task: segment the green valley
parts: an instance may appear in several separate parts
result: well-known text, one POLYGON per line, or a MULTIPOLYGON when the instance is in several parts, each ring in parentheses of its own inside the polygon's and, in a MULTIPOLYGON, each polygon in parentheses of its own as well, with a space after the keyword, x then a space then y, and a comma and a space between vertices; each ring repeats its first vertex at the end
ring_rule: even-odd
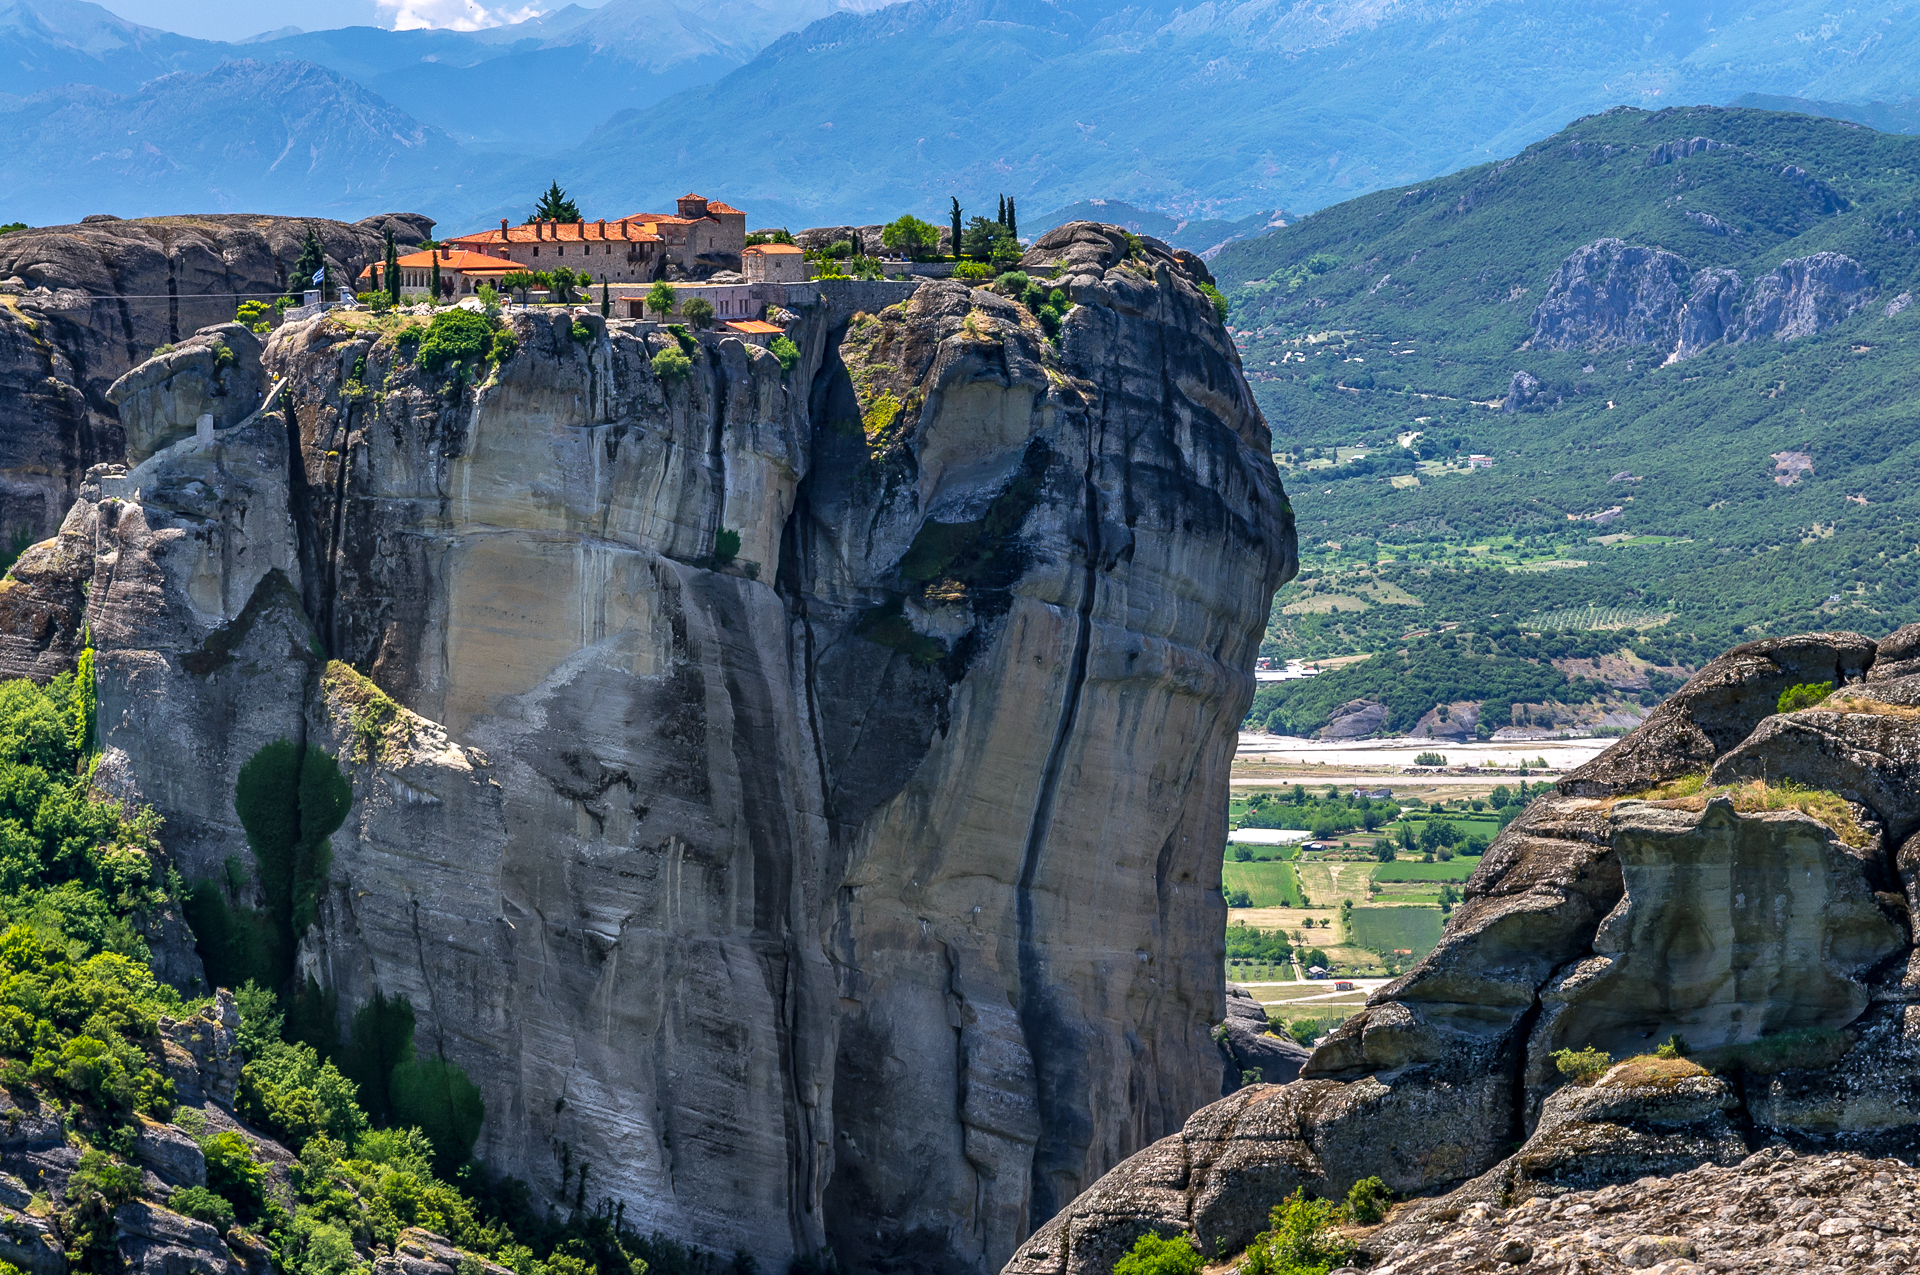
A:
POLYGON ((1277 595, 1263 653, 1276 659, 1371 655, 1316 679, 1265 685, 1250 723, 1293 734, 1324 728, 1340 705, 1367 699, 1386 707, 1378 733, 1404 733, 1435 705, 1478 705, 1467 734, 1531 724, 1627 725, 1710 655, 1741 639, 1819 628, 1885 632, 1914 616, 1920 590, 1911 526, 1920 509, 1920 313, 1909 306, 1920 285, 1920 141, 1836 120, 1750 109, 1618 110, 1584 119, 1507 160, 1335 206, 1264 236, 1227 245, 1213 264, 1301 526, 1302 575, 1277 595))

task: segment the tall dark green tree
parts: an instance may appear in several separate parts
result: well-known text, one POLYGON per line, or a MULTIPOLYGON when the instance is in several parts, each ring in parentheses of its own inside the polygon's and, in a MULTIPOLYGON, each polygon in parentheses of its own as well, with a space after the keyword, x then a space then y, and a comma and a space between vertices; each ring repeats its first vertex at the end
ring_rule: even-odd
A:
POLYGON ((1007 223, 1007 200, 1005 195, 1001 194, 999 198, 998 211, 996 217, 996 222, 1004 227, 1007 223))
POLYGON ((1018 240, 1017 224, 1017 217, 1014 197, 1008 197, 1006 203, 1006 211, 1005 222, 1009 235, 1018 240))
POLYGON ((532 215, 528 218, 528 222, 548 220, 566 223, 575 223, 584 220, 576 204, 558 184, 556 180, 551 183, 549 188, 540 198, 532 215))
POLYGON ((963 222, 963 213, 957 197, 952 197, 950 214, 951 220, 951 251, 957 261, 962 252, 963 222))
POLYGON ((429 298, 431 303, 438 304, 441 298, 442 281, 441 277, 439 252, 435 250, 432 254, 429 278, 429 298))
POLYGON ((289 292, 296 295, 309 289, 318 287, 324 292, 326 281, 324 272, 326 268, 325 249, 313 225, 308 222, 300 252, 292 269, 289 281, 289 292), (314 280, 316 275, 322 276, 317 285, 314 280))
POLYGON ((401 293, 397 243, 390 227, 385 231, 384 286, 391 302, 397 305, 401 293))
POLYGON ((607 279, 603 274, 601 278, 602 292, 600 306, 602 317, 606 319, 611 317, 611 308, 610 293, 607 279))

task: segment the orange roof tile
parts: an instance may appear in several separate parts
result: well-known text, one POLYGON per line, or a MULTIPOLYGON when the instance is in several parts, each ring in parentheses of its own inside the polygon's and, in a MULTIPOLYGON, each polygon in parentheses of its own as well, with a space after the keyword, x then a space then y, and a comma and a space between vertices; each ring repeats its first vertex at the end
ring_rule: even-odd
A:
POLYGON ((782 254, 803 255, 803 250, 797 246, 788 244, 768 243, 769 244, 749 245, 743 249, 743 253, 782 254))
POLYGON ((785 330, 778 325, 758 320, 738 320, 725 322, 726 327, 740 333, 760 335, 781 333, 785 330))
POLYGON ((525 225, 509 227, 504 233, 499 229, 448 238, 445 242, 449 244, 489 245, 558 242, 562 243, 587 242, 645 242, 659 237, 629 230, 624 236, 619 231, 620 221, 608 222, 603 230, 599 223, 560 223, 544 226, 525 225))
POLYGON ((707 206, 709 213, 717 213, 741 215, 745 215, 743 211, 718 201, 710 201, 707 206))
MULTIPOLYGON (((442 257, 432 251, 422 251, 398 256, 398 265, 404 269, 429 269, 437 256, 442 270, 467 273, 486 272, 505 272, 520 268, 516 264, 501 258, 464 251, 453 251, 442 257)), ((372 265, 361 271, 362 277, 371 277, 372 265)))

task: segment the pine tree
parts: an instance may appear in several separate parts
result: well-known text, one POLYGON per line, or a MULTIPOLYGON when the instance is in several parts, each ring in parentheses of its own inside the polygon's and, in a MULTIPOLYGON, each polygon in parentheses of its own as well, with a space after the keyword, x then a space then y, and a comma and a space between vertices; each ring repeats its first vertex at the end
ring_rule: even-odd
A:
POLYGON ((384 277, 385 290, 391 303, 398 305, 401 291, 397 244, 392 230, 389 226, 385 232, 384 277))
POLYGON ((1008 197, 1006 204, 1006 223, 1009 234, 1017 240, 1018 236, 1015 203, 1014 197, 1008 197))
POLYGON ((956 196, 952 197, 951 206, 951 252, 957 261, 962 251, 963 212, 956 196))
POLYGON ((540 198, 533 213, 528 222, 547 220, 565 223, 575 223, 584 220, 577 207, 555 180, 540 198))

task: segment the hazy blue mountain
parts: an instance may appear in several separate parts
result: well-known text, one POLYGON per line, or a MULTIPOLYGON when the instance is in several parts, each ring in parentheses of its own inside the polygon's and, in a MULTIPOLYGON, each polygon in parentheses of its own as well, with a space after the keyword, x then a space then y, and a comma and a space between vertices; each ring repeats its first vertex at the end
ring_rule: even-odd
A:
POLYGON ((1087 199, 1036 218, 1021 216, 1022 236, 1037 236, 1059 225, 1078 220, 1091 220, 1120 225, 1127 229, 1203 255, 1210 255, 1229 243, 1285 225, 1293 218, 1282 210, 1256 212, 1237 219, 1206 218, 1183 220, 1117 200, 1087 199))
POLYGON ((101 6, 81 0, 0 0, 0 64, 7 68, 0 85, 8 94, 25 95, 67 84, 87 84, 118 91, 130 90, 146 80, 176 71, 206 69, 220 61, 227 51, 221 44, 176 35, 127 22, 101 6))
POLYGON ((1003 190, 1040 209, 1099 195, 1183 217, 1238 217, 1260 208, 1313 209, 1364 191, 1409 182, 1509 152, 1581 115, 1613 105, 1728 100, 1744 93, 1895 100, 1920 89, 1920 24, 1886 0, 1830 14, 1811 0, 1778 0, 1725 14, 1707 3, 1342 0, 1316 5, 1266 0, 911 0, 871 14, 837 14, 780 39, 719 82, 610 119, 579 151, 550 163, 596 204, 641 206, 689 188, 720 191, 741 206, 821 221, 870 221, 910 209, 931 217, 955 194, 969 207, 988 205, 1003 190), (728 126, 704 130, 692 122, 719 118, 728 126))
POLYGON ((1891 104, 1882 102, 1852 103, 1821 101, 1748 92, 1728 103, 1732 107, 1804 114, 1851 121, 1888 133, 1920 133, 1920 100, 1891 104))
POLYGON ((8 191, 8 210, 29 210, 34 224, 65 224, 95 212, 129 216, 165 212, 247 211, 361 216, 357 209, 432 207, 469 176, 470 161, 442 131, 423 125, 346 78, 309 62, 228 61, 210 71, 165 75, 124 97, 90 86, 68 86, 23 98, 0 96, 0 125, 10 142, 0 153, 0 188, 8 191))

